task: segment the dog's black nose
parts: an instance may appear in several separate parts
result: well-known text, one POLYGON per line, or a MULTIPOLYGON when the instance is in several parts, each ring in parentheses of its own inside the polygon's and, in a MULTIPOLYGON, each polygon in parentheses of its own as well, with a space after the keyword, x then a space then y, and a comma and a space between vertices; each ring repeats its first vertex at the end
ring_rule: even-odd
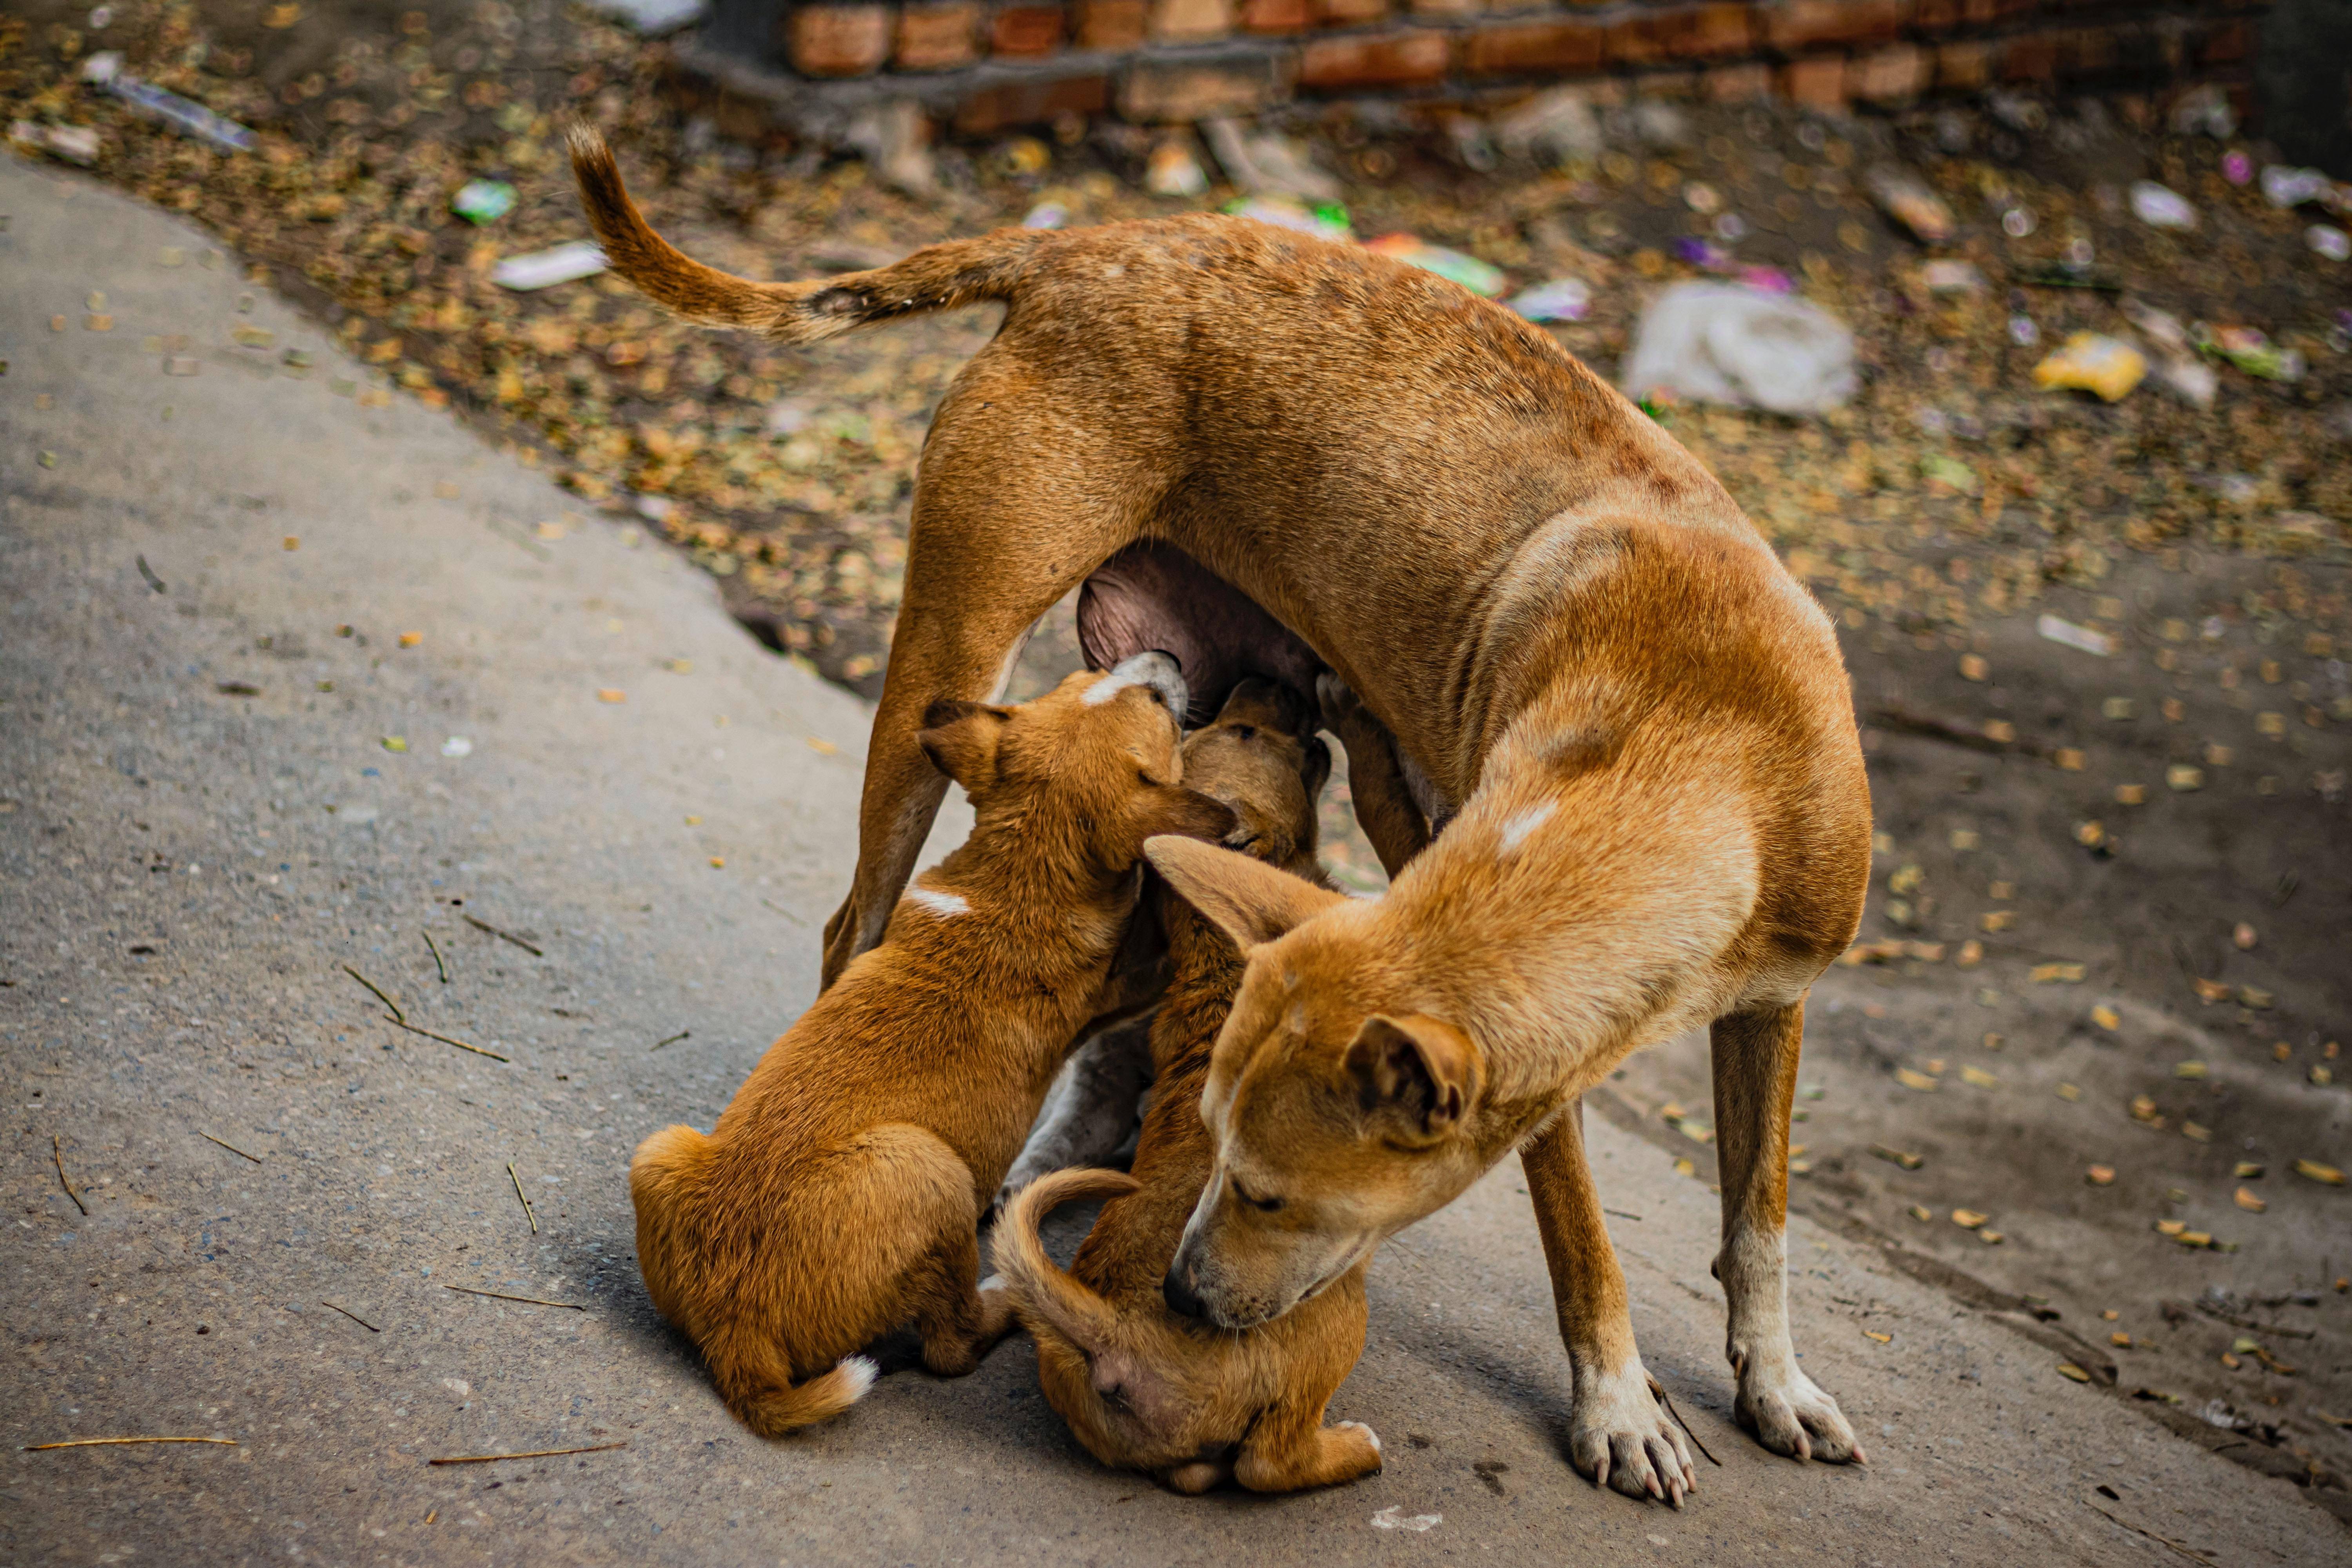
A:
POLYGON ((1171 1267, 1163 1279, 1162 1290, 1164 1300, 1170 1310, 1185 1318, 1197 1321, 1205 1319, 1208 1313, 1205 1305, 1176 1268, 1171 1267))

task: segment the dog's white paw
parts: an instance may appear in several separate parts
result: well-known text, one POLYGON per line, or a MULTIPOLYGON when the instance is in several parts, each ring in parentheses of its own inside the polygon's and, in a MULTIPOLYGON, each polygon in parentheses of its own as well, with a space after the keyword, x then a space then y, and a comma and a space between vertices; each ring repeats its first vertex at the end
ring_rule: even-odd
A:
POLYGON ((1835 1400, 1819 1387, 1790 1360, 1748 1360, 1739 1366, 1734 1414, 1738 1422, 1770 1451, 1802 1460, 1809 1458, 1832 1463, 1866 1462, 1866 1458, 1835 1400))
POLYGON ((1341 1421, 1334 1424, 1334 1430, 1360 1432, 1370 1444, 1375 1454, 1384 1454, 1384 1447, 1377 1433, 1366 1424, 1354 1421, 1341 1421))
POLYGON ((1599 1486, 1609 1486, 1631 1497, 1664 1500, 1677 1508, 1696 1486, 1695 1462, 1682 1433, 1650 1390, 1646 1373, 1638 1359, 1615 1374, 1579 1378, 1571 1420, 1569 1454, 1575 1468, 1599 1486))

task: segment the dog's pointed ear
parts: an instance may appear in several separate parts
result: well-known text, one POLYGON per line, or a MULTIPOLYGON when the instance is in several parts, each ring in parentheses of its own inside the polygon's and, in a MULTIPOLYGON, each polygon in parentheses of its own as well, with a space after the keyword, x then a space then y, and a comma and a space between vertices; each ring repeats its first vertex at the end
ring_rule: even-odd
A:
POLYGON ((1376 1015, 1367 1019, 1344 1057, 1344 1075, 1365 1118, 1413 1142, 1434 1142, 1454 1131, 1469 1111, 1483 1082, 1483 1061, 1475 1046, 1462 1031, 1440 1020, 1419 1015, 1398 1016, 1376 1015))
POLYGON ((931 703, 924 713, 924 728, 916 735, 917 742, 934 766, 970 792, 992 779, 998 742, 1010 710, 977 702, 943 700, 931 703))
POLYGON ((1138 829, 1133 842, 1138 847, 1154 837, 1168 836, 1212 841, 1221 839, 1234 829, 1238 818, 1228 805, 1204 794, 1178 785, 1151 785, 1135 809, 1133 819, 1138 829))
POLYGON ((1153 867, 1188 902, 1224 931, 1242 953, 1279 937, 1316 915, 1347 901, 1345 896, 1318 887, 1297 876, 1235 851, 1192 839, 1162 837, 1149 840, 1143 847, 1153 867))

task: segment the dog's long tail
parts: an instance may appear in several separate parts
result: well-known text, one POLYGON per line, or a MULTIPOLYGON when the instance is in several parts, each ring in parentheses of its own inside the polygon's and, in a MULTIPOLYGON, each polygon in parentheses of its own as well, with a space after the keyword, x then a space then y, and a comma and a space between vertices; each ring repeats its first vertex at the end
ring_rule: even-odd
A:
POLYGON ((1038 1227, 1045 1215, 1062 1204, 1097 1197, 1108 1198, 1139 1191, 1142 1184, 1131 1175, 1109 1170, 1076 1168, 1045 1175, 1018 1193, 1006 1209, 997 1229, 993 1258, 1024 1319, 1033 1316, 1082 1349, 1096 1352, 1106 1345, 1118 1323, 1118 1314, 1109 1302, 1055 1264, 1044 1247, 1038 1227))
POLYGON ((795 1385, 772 1341, 762 1336, 730 1334, 705 1348, 720 1396, 748 1426, 761 1436, 774 1437, 845 1412, 868 1391, 879 1373, 876 1363, 862 1354, 846 1357, 826 1371, 795 1385))
POLYGON ((603 136, 582 124, 568 132, 572 165, 585 210, 612 268, 656 302, 696 323, 751 329, 782 342, 808 343, 894 317, 1009 299, 1018 290, 1042 231, 1010 229, 926 247, 888 267, 817 280, 786 283, 759 282, 726 273, 688 258, 654 232, 628 195, 603 136))

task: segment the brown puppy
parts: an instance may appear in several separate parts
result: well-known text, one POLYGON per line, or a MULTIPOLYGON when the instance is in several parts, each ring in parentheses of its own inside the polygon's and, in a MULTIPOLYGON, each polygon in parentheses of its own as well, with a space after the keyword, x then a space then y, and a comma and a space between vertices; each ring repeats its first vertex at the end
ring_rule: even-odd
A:
POLYGON ((1092 1015, 1135 905, 1140 844, 1156 832, 1225 834, 1233 812, 1180 784, 1183 685, 1166 655, 1140 654, 1107 675, 1074 674, 1048 695, 1015 709, 943 704, 921 736, 925 752, 971 796, 973 835, 903 898, 881 945, 863 957, 766 1053, 709 1135, 678 1125, 641 1143, 631 1168, 640 1265, 656 1307, 705 1352, 722 1397, 753 1430, 771 1436, 840 1412, 866 1391, 877 1369, 853 1352, 911 1320, 933 1373, 961 1375, 1012 1324, 1003 1292, 977 1290, 977 1215, 1013 1156, 1075 1033, 1092 1015))
MULTIPOLYGON (((1045 1176, 1012 1200, 995 1241, 995 1260, 1023 1322, 1036 1339, 1045 1394, 1091 1453, 1108 1465, 1150 1472, 1178 1491, 1197 1494, 1229 1478, 1255 1491, 1285 1491, 1349 1480, 1381 1468, 1378 1436, 1357 1422, 1323 1427, 1324 1406, 1361 1353, 1366 1321, 1361 1264, 1311 1302, 1265 1328, 1241 1334, 1211 1332, 1169 1310, 1160 1283, 1214 1159, 1198 1109, 1213 1047, 1242 974, 1243 962, 1229 938, 1161 885, 1155 898, 1173 973, 1150 1033, 1155 1088, 1130 1175, 1081 1168, 1045 1176), (1066 1274, 1045 1254, 1036 1226, 1059 1203, 1114 1194, 1066 1274)), ((1239 684, 1213 723, 1186 740, 1186 783, 1232 806, 1241 822, 1226 840, 1260 859, 1317 881, 1315 802, 1330 766, 1307 702, 1289 689, 1253 679, 1239 684)))
MULTIPOLYGON (((1239 593, 1328 666, 1394 742, 1396 768, 1439 833, 1380 900, 1312 909, 1259 861, 1202 849, 1187 893, 1231 880, 1230 922, 1257 951, 1211 1073, 1206 1115, 1220 1161, 1171 1279, 1171 1301, 1232 1328, 1264 1321, 1348 1271, 1354 1255, 1444 1204, 1513 1148, 1520 1150, 1554 1283, 1573 1388, 1567 1450, 1583 1472, 1631 1494, 1678 1499, 1694 1478, 1688 1444, 1651 1394, 1580 1138, 1580 1097, 1632 1049, 1711 1023, 1723 1187, 1722 1276, 1738 1416, 1774 1452, 1842 1461, 1861 1452, 1834 1400, 1799 1370, 1785 1311, 1785 1152, 1807 989, 1857 929, 1868 872, 1869 800, 1847 682, 1832 628, 1717 481, 1684 447, 1537 328, 1447 282, 1363 250, 1212 216, 1060 232, 1008 231, 926 248, 890 267, 816 282, 754 283, 693 263, 650 232, 593 135, 574 140, 574 172, 614 268, 656 300, 698 319, 803 343, 909 312, 1002 300, 1003 325, 941 402, 919 460, 904 596, 868 754, 855 881, 826 931, 828 975, 878 941, 944 790, 913 740, 930 701, 988 696, 1041 614, 1109 563, 1117 613, 1081 631, 1095 661, 1202 642, 1196 600, 1239 593), (1137 547, 1189 560, 1193 572, 1123 569, 1137 547), (1234 1185, 1286 1205, 1247 1209, 1234 1185)), ((1248 616, 1219 613, 1210 639, 1252 634, 1248 616)))

